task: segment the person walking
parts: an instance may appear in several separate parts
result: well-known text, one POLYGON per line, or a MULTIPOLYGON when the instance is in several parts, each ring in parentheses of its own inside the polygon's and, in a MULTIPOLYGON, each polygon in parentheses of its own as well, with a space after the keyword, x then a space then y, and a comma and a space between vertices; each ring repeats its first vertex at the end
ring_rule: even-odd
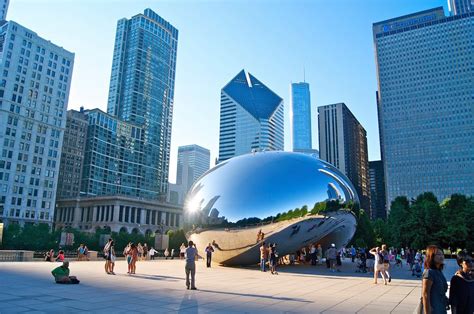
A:
POLYGON ((149 251, 148 250, 148 254, 150 258, 150 260, 154 260, 155 254, 158 253, 154 248, 155 247, 151 247, 149 251))
POLYGON ((196 266, 195 261, 197 257, 198 253, 196 247, 195 249, 193 241, 189 241, 188 246, 185 250, 185 263, 186 285, 187 289, 196 290, 195 281, 196 266), (191 279, 190 281, 190 277, 191 275, 191 279))
POLYGON ((133 242, 130 247, 130 249, 128 253, 131 258, 130 257, 129 272, 131 274, 135 274, 136 272, 136 264, 139 255, 138 248, 133 242))
POLYGON ((211 266, 211 262, 212 254, 214 251, 213 247, 212 247, 211 243, 209 243, 205 250, 206 254, 206 264, 209 269, 211 266))
POLYGON ((451 310, 453 314, 470 314, 474 313, 474 285, 473 262, 472 257, 467 254, 467 252, 462 251, 458 253, 456 258, 459 269, 451 279, 450 283, 449 302, 451 306, 451 310))
POLYGON ((383 261, 383 256, 379 247, 375 247, 377 248, 373 248, 368 252, 374 255, 375 260, 374 265, 374 284, 377 284, 378 277, 379 273, 380 273, 384 281, 384 284, 387 285, 387 280, 385 274, 384 266, 383 261))
POLYGON ((429 245, 426 250, 425 269, 422 276, 422 296, 421 300, 424 312, 422 313, 443 314, 447 313, 448 301, 446 297, 446 294, 448 287, 446 279, 442 271, 444 267, 444 254, 442 250, 435 245, 429 245))
POLYGON ((261 246, 260 247, 260 268, 262 272, 266 272, 266 262, 268 258, 268 250, 267 250, 265 242, 262 242, 261 246))
POLYGON ((390 266, 390 255, 386 245, 384 243, 382 246, 381 252, 383 256, 383 262, 385 275, 388 279, 389 284, 391 281, 391 276, 389 272, 390 266))

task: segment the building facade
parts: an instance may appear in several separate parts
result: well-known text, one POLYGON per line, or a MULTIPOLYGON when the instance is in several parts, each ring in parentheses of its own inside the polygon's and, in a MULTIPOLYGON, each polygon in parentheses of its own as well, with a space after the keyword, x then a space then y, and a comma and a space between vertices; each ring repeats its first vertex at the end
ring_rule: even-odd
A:
POLYGON ((121 232, 146 234, 155 233, 162 234, 169 230, 182 229, 183 223, 182 207, 177 206, 167 203, 162 203, 154 201, 141 200, 122 196, 101 196, 92 198, 84 197, 59 200, 57 204, 55 219, 55 224, 56 228, 60 228, 71 227, 88 232, 93 232, 97 229, 108 229, 113 232, 121 232))
POLYGON ((387 205, 398 196, 413 198, 424 192, 432 192, 441 200, 455 193, 474 195, 474 100, 473 95, 474 69, 474 48, 472 41, 474 30, 474 12, 445 17, 442 6, 428 10, 380 22, 373 24, 373 36, 375 48, 378 85, 378 112, 379 116, 382 158, 384 165, 387 205))
POLYGON ((143 14, 138 14, 129 19, 118 20, 115 42, 107 111, 110 115, 143 128, 143 142, 146 152, 141 163, 133 174, 142 178, 142 182, 138 188, 145 190, 147 195, 155 199, 166 196, 168 184, 169 158, 172 122, 178 30, 150 9, 146 9, 143 14))
POLYGON ((80 111, 72 110, 67 110, 66 127, 64 133, 63 143, 61 153, 60 167, 57 187, 57 199, 71 198, 79 196, 81 191, 82 172, 83 168, 85 148, 87 136, 88 123, 88 119, 82 108, 80 111))
POLYGON ((383 162, 380 160, 376 161, 369 161, 370 192, 370 217, 374 220, 379 218, 385 220, 387 217, 386 203, 385 196, 386 198, 385 191, 384 173, 383 162))
POLYGON ((233 157, 259 150, 284 150, 284 110, 283 99, 277 95, 252 75, 242 70, 221 90, 220 119, 219 156, 219 163, 233 157))
POLYGON ((207 171, 210 167, 210 152, 209 150, 198 145, 188 145, 184 146, 179 146, 178 151, 176 185, 182 185, 186 192, 190 189, 193 183, 207 171))
POLYGON ((290 86, 291 101, 290 106, 290 124, 292 135, 293 151, 298 152, 302 152, 312 150, 312 140, 311 117, 311 105, 309 85, 306 81, 301 83, 292 83, 290 86))
POLYGON ((151 190, 142 173, 148 168, 154 168, 145 164, 148 145, 145 144, 145 129, 131 123, 121 120, 98 109, 84 111, 88 120, 87 140, 85 149, 81 191, 88 196, 121 195, 140 198, 155 199, 156 190, 151 190))
POLYGON ((66 112, 74 60, 74 54, 40 37, 34 32, 14 22, 10 21, 0 26, 0 72, 1 76, 0 87, 0 147, 1 151, 0 168, 0 220, 6 223, 34 223, 39 222, 51 224, 53 218, 60 161, 61 150, 66 119, 66 112))
POLYGON ((2 21, 6 20, 7 16, 8 9, 10 0, 1 0, 0 3, 0 17, 1 21, 2 21))
POLYGON ((470 0, 448 0, 448 7, 450 11, 451 15, 462 15, 462 14, 474 12, 474 1, 470 0))
POLYGON ((343 102, 319 107, 318 108, 318 118, 319 152, 320 158, 332 164, 346 175, 356 188, 359 197, 361 209, 370 210, 370 196, 369 173, 367 142, 366 131, 343 102))

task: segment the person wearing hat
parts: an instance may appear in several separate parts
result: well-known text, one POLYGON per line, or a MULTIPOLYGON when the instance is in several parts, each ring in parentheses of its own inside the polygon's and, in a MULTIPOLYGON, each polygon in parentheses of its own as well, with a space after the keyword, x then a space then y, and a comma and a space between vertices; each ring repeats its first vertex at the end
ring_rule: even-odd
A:
POLYGON ((326 258, 329 262, 330 268, 332 272, 335 272, 336 270, 336 262, 337 252, 336 247, 334 243, 332 243, 330 248, 326 251, 326 258))
POLYGON ((70 272, 69 267, 69 263, 68 261, 64 261, 62 265, 56 268, 51 272, 55 279, 55 282, 59 284, 78 284, 80 281, 74 276, 69 276, 70 272))

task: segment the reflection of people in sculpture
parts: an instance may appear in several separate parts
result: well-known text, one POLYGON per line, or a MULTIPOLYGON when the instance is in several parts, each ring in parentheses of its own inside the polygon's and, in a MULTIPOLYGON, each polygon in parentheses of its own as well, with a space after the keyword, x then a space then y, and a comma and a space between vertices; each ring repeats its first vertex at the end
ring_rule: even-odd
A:
POLYGON ((257 243, 263 240, 264 238, 264 234, 261 229, 260 229, 257 235, 257 243))
POLYGON ((219 250, 221 250, 219 246, 216 242, 217 241, 213 240, 212 245, 214 247, 219 250))

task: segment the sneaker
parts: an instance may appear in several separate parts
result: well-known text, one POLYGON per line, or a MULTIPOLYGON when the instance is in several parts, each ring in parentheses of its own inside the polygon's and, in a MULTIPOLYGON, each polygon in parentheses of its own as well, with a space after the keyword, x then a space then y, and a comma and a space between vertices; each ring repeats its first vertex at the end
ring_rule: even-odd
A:
POLYGON ((197 288, 196 287, 192 287, 191 290, 197 290, 197 288))
POLYGON ((187 286, 187 290, 191 289, 189 288, 191 287, 187 286))

